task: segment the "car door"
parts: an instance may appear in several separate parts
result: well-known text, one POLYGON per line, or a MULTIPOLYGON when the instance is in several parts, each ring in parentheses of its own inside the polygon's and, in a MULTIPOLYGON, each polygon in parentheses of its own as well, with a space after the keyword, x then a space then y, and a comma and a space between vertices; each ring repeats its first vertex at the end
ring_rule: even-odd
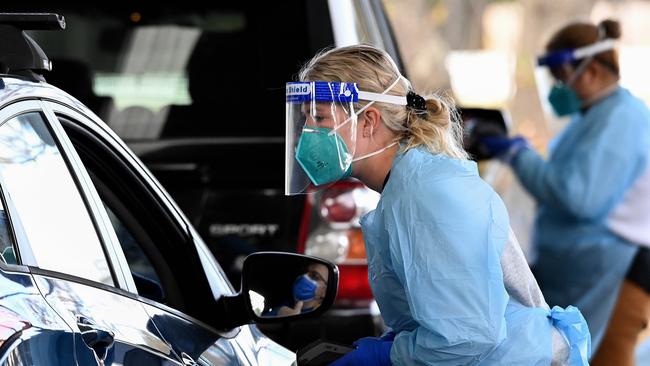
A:
MULTIPOLYGON (((36 286, 27 266, 23 265, 23 258, 29 255, 28 250, 15 239, 20 235, 21 229, 12 224, 11 219, 16 215, 11 205, 11 193, 4 185, 4 181, 0 173, 0 364, 17 365, 33 365, 68 366, 75 365, 73 335, 72 329, 63 320, 47 303, 36 286), (58 352, 58 357, 52 357, 52 352, 58 352)), ((21 152, 28 154, 29 147, 23 144, 21 149, 16 149, 13 141, 0 134, 0 160, 5 161, 20 158, 21 152)), ((5 108, 0 108, 0 124, 21 111, 20 107, 10 106, 5 108)))
MULTIPOLYGON (((238 341, 239 328, 227 331, 218 331, 212 326, 199 319, 217 319, 215 299, 224 294, 232 294, 233 290, 212 256, 201 256, 194 241, 195 232, 186 223, 180 212, 138 161, 133 159, 119 139, 79 112, 60 104, 46 103, 63 127, 90 178, 95 191, 115 236, 118 240, 129 273, 134 280, 135 288, 130 290, 134 299, 139 300, 151 318, 153 324, 173 351, 184 364, 192 364, 208 351, 202 362, 208 357, 212 365, 243 365, 258 364, 249 352, 255 347, 238 341), (211 268, 210 274, 205 271, 204 266, 211 268)), ((208 248, 201 242, 206 255, 208 248)))
POLYGON ((8 199, 7 203, 19 248, 21 264, 28 267, 40 292, 47 302, 74 332, 74 350, 57 349, 54 358, 73 353, 79 365, 95 364, 168 365, 178 363, 170 347, 162 339, 142 305, 128 296, 128 289, 135 287, 132 280, 119 265, 121 252, 115 252, 109 230, 96 219, 98 212, 97 207, 88 197, 87 179, 58 122, 49 118, 40 100, 17 102, 4 110, 0 128, 4 158, 0 160, 0 174, 2 187, 8 199))

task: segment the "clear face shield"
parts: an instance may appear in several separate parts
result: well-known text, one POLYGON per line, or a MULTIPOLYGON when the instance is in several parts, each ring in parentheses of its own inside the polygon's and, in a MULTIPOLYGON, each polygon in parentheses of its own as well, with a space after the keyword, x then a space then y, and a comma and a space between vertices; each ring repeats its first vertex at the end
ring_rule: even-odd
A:
POLYGON ((296 82, 286 83, 286 128, 285 193, 289 195, 305 193, 312 184, 321 187, 350 176, 352 160, 356 149, 356 135, 357 115, 353 107, 359 99, 357 87, 355 83, 327 82, 315 81, 311 82, 296 82))
POLYGON ((542 105, 545 112, 553 112, 555 116, 560 117, 567 116, 578 111, 583 103, 573 89, 573 84, 584 71, 597 54, 613 49, 616 41, 612 39, 606 39, 581 48, 555 51, 549 53, 538 58, 535 73, 536 84, 542 105))
POLYGON ((285 195, 302 194, 327 187, 331 184, 351 176, 353 162, 376 154, 397 143, 396 142, 378 151, 360 157, 356 156, 357 116, 374 102, 382 102, 401 105, 406 105, 406 97, 385 94, 401 80, 401 75, 382 93, 376 93, 359 91, 356 83, 315 81, 307 82, 291 82, 286 84, 286 134, 285 157, 285 195), (363 107, 355 110, 356 103, 360 100, 371 101, 363 107))

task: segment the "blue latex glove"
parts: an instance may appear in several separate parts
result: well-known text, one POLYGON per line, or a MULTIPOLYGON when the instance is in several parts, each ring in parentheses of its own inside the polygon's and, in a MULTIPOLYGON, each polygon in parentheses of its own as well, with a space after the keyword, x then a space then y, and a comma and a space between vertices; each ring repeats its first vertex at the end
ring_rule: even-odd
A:
POLYGON ((373 337, 368 337, 362 338, 353 343, 356 349, 329 365, 331 366, 391 366, 390 352, 393 342, 391 341, 386 341, 373 337))
POLYGON ((510 163, 519 152, 525 148, 529 148, 529 144, 525 138, 521 136, 510 138, 494 136, 487 136, 480 138, 480 141, 492 155, 500 160, 510 163))

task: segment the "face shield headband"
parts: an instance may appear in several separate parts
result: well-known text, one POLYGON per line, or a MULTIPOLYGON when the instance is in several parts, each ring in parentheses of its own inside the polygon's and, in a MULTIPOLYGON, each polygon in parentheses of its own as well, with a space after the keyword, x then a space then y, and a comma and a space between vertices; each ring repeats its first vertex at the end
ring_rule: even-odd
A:
POLYGON ((394 82, 381 93, 368 92, 359 90, 357 83, 333 82, 316 81, 308 82, 289 82, 286 87, 287 89, 286 99, 287 103, 303 103, 307 102, 314 103, 320 102, 341 103, 355 103, 360 100, 371 101, 331 130, 330 135, 335 133, 339 129, 346 125, 374 103, 380 102, 407 106, 407 96, 386 95, 403 78, 400 74, 394 82))
POLYGON ((545 55, 538 57, 537 62, 538 66, 545 66, 551 68, 556 68, 566 64, 572 64, 581 59, 592 57, 600 53, 614 49, 616 45, 616 41, 613 39, 606 39, 584 47, 573 49, 567 49, 550 52, 545 55))

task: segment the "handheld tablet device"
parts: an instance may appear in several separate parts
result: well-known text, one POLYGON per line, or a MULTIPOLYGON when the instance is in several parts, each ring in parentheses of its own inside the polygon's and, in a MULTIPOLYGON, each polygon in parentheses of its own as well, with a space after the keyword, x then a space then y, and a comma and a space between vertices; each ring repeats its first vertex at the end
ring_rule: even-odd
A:
POLYGON ((352 346, 334 342, 321 340, 317 340, 300 349, 297 354, 297 366, 325 366, 338 359, 354 349, 352 346))

